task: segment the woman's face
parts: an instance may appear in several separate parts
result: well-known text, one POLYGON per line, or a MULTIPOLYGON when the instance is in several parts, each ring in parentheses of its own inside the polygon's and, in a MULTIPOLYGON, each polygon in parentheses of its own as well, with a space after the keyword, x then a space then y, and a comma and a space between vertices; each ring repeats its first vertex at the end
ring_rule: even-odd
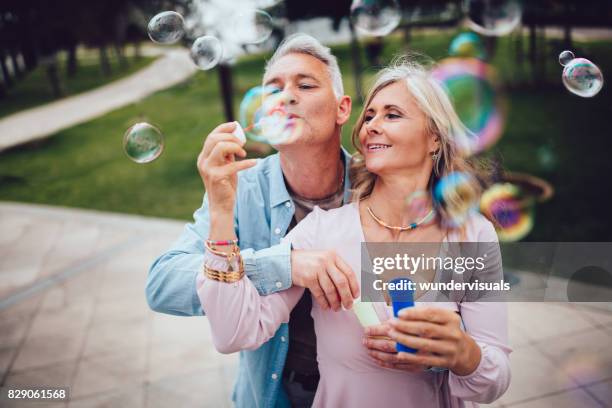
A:
POLYGON ((432 166, 431 153, 438 149, 439 144, 435 137, 427 133, 427 119, 408 90, 405 83, 398 81, 387 86, 379 91, 366 108, 364 122, 359 133, 359 139, 363 149, 367 170, 381 176, 387 173, 396 174, 405 170, 421 173, 421 171, 430 174, 432 166))

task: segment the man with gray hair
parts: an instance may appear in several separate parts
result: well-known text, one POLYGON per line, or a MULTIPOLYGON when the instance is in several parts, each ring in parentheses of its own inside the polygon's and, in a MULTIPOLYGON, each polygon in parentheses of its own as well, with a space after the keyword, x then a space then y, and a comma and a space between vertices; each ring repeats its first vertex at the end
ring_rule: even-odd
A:
MULTIPOLYGON (((264 84, 275 87, 287 95, 285 107, 292 121, 299 122, 299 133, 276 147, 279 152, 264 159, 235 161, 234 156, 246 157, 243 144, 233 133, 237 123, 222 123, 208 135, 198 159, 198 169, 206 189, 202 207, 194 213, 194 223, 188 224, 180 237, 171 248, 152 264, 147 282, 146 294, 149 305, 154 311, 183 316, 204 315, 196 289, 203 279, 202 267, 212 255, 205 247, 205 240, 218 242, 238 239, 245 273, 262 295, 287 289, 294 284, 308 289, 292 312, 288 324, 283 324, 271 339, 258 349, 241 351, 239 373, 232 398, 239 407, 311 407, 318 382, 314 325, 310 316, 311 296, 325 309, 350 308, 360 289, 354 271, 334 253, 329 251, 296 251, 279 240, 316 206, 326 209, 337 208, 349 201, 349 183, 348 172, 350 156, 341 146, 341 128, 349 120, 352 100, 344 94, 340 68, 330 50, 308 35, 296 34, 284 40, 265 67, 264 84)), ((229 264, 216 267, 223 271, 231 270, 229 264)))

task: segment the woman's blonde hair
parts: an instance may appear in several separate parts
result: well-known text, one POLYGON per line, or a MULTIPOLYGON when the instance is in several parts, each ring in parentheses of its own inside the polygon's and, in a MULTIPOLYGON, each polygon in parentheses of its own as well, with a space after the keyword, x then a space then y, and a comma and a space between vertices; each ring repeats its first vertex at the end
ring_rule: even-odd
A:
MULTIPOLYGON (((428 189, 433 196, 433 190, 439 179, 457 171, 473 176, 474 182, 470 189, 477 200, 482 192, 480 184, 476 181, 482 179, 482 175, 477 175, 475 169, 463 156, 468 148, 470 132, 457 115, 449 98, 442 85, 430 75, 430 64, 418 63, 415 57, 402 56, 395 59, 390 65, 379 72, 368 94, 363 108, 352 131, 352 142, 357 151, 351 163, 350 174, 353 201, 362 200, 371 194, 378 176, 367 170, 359 137, 360 131, 364 123, 366 110, 379 91, 396 82, 403 81, 419 107, 427 119, 427 134, 437 136, 440 146, 433 164, 432 173, 429 180, 428 189)), ((434 207, 440 216, 443 225, 452 226, 454 222, 449 218, 453 208, 462 208, 466 197, 464 191, 453 199, 453 194, 444 206, 432 199, 434 207)))

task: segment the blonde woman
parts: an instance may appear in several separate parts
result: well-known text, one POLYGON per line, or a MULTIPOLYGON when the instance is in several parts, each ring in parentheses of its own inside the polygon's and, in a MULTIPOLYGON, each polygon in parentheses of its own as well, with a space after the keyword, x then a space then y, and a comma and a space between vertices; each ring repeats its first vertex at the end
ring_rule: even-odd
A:
MULTIPOLYGON (((425 223, 406 217, 405 198, 416 191, 431 191, 435 181, 455 170, 469 171, 469 167, 457 152, 467 134, 444 91, 423 66, 403 60, 380 72, 353 131, 353 141, 357 151, 351 171, 353 202, 335 210, 326 211, 316 208, 284 238, 296 249, 332 249, 356 271, 361 269, 360 242, 436 242, 449 241, 497 242, 493 225, 480 214, 473 214, 459 230, 449 228, 448 212, 434 203, 429 193, 427 204, 435 215, 433 222, 425 223), (416 224, 417 228, 394 228, 416 224)), ((322 407, 359 407, 386 406, 423 407, 456 407, 471 406, 473 402, 490 403, 499 398, 509 386, 510 374, 506 308, 504 304, 480 302, 442 304, 419 302, 417 297, 416 306, 399 319, 393 319, 391 309, 383 303, 375 306, 379 317, 389 323, 389 337, 419 350, 418 354, 398 353, 403 369, 387 368, 363 345, 364 330, 352 310, 329 311, 313 302, 312 313, 315 324, 320 379, 313 406, 322 407), (448 368, 444 371, 427 370, 432 366, 448 368), (461 319, 466 327, 461 331, 461 319)), ((291 311, 303 294, 303 288, 296 287, 268 296, 261 296, 246 276, 232 284, 210 279, 199 280, 198 294, 209 319, 216 348, 224 354, 259 347, 272 337, 281 324, 288 321, 291 311)), ((215 265, 215 255, 207 254, 208 265, 215 265)))

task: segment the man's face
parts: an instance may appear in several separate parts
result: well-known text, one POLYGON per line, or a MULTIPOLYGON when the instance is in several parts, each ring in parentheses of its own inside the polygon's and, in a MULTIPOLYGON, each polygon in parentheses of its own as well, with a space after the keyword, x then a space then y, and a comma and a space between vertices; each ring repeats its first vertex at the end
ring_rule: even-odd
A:
POLYGON ((299 133, 293 136, 284 144, 322 143, 337 135, 336 129, 343 125, 348 119, 350 115, 350 98, 345 96, 338 99, 333 91, 332 82, 325 63, 310 55, 299 53, 290 53, 277 60, 269 69, 264 79, 264 85, 272 86, 281 90, 285 95, 286 109, 291 119, 298 122, 299 133))

